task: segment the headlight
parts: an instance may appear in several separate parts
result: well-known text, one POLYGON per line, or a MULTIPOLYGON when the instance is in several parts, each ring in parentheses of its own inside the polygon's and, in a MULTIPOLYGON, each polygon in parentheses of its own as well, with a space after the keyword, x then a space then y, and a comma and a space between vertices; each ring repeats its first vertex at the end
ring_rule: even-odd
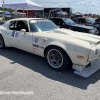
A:
POLYGON ((97 28, 94 28, 95 31, 97 31, 97 28))
POLYGON ((95 33, 95 30, 89 30, 89 33, 95 33))
POLYGON ((97 56, 98 50, 96 48, 95 53, 95 58, 97 56))
POLYGON ((92 47, 94 48, 91 48, 89 55, 89 57, 88 61, 90 61, 90 62, 94 60, 99 56, 99 52, 97 48, 96 47, 92 47))
POLYGON ((94 24, 94 27, 99 27, 99 24, 94 24))

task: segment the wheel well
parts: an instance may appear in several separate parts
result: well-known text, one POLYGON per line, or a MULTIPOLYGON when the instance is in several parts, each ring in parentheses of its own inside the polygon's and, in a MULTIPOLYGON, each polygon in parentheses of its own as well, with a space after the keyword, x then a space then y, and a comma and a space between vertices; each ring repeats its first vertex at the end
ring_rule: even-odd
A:
POLYGON ((50 47, 57 47, 63 50, 69 58, 72 64, 72 61, 68 54, 67 53, 64 49, 58 46, 52 45, 50 45, 46 47, 44 51, 44 55, 45 57, 46 50, 50 47))
POLYGON ((0 32, 0 37, 1 35, 4 41, 4 39, 2 35, 0 32))
POLYGON ((3 37, 1 33, 0 32, 0 37, 1 35, 3 39, 3 37))

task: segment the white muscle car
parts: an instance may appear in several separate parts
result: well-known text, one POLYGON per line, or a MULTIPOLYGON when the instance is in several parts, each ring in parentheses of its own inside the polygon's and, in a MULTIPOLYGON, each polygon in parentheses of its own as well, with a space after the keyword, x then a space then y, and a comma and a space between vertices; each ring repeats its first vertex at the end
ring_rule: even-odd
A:
POLYGON ((2 25, 0 27, 0 47, 1 49, 5 47, 13 47, 24 50, 29 52, 46 58, 46 60, 51 68, 55 70, 61 70, 69 66, 76 70, 74 72, 74 73, 81 76, 86 77, 88 77, 95 72, 100 69, 100 63, 99 59, 100 55, 100 37, 90 34, 78 32, 76 32, 66 29, 61 29, 57 27, 54 23, 49 20, 40 18, 19 18, 17 19, 13 19, 8 21, 2 25))

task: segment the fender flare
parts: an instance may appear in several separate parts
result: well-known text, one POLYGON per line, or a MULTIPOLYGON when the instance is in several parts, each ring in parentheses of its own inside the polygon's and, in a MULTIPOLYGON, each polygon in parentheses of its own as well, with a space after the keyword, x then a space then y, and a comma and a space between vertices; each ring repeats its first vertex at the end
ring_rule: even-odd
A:
POLYGON ((66 46, 62 43, 57 41, 57 43, 55 40, 53 43, 52 41, 49 45, 48 44, 44 50, 44 55, 45 57, 45 53, 47 49, 48 48, 52 46, 55 46, 61 48, 69 57, 72 63, 72 60, 67 51, 66 50, 66 46))

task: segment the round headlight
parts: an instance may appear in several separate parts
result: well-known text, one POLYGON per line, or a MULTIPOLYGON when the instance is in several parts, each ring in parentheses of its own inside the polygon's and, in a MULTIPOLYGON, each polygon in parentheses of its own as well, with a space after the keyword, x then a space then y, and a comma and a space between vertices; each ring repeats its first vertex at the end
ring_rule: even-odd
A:
POLYGON ((98 50, 96 48, 95 53, 95 58, 97 56, 98 50))

